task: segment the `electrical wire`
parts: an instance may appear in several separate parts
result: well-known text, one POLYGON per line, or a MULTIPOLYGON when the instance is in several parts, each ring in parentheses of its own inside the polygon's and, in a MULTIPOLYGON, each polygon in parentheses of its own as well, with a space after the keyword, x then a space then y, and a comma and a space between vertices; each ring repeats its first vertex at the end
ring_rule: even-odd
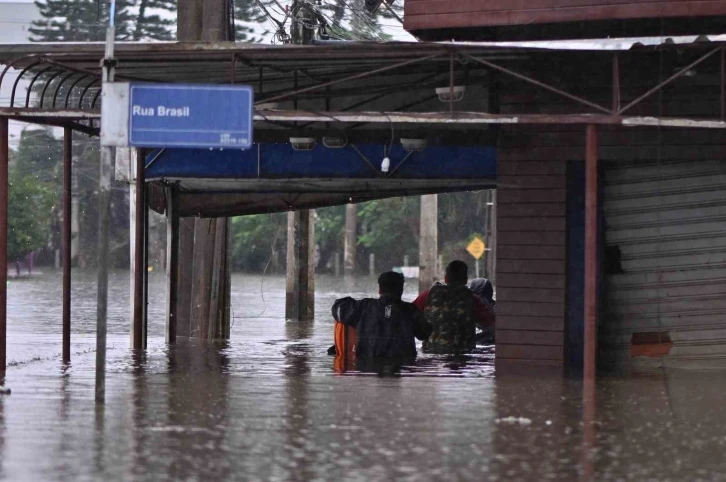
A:
POLYGON ((260 293, 263 304, 263 311, 259 314, 251 318, 256 319, 261 317, 267 311, 267 307, 266 302, 264 296, 264 291, 263 289, 265 276, 268 269, 270 265, 276 254, 275 247, 281 230, 281 226, 278 226, 270 248, 271 250, 271 254, 265 266, 262 274, 260 280, 260 293))

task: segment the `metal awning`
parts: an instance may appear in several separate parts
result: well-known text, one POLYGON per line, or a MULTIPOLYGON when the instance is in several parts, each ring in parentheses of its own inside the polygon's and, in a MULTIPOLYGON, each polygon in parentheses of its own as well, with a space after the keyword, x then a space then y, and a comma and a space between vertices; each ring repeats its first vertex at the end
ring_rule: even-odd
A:
MULTIPOLYGON (((541 48, 485 43, 416 43, 330 42, 308 46, 229 43, 119 43, 116 48, 118 80, 141 82, 237 83, 254 86, 259 140, 280 143, 292 133, 316 135, 342 130, 355 141, 384 141, 394 123, 399 133, 425 134, 433 143, 460 145, 488 143, 492 138, 481 125, 521 123, 592 124, 726 128, 722 106, 715 105, 712 117, 668 118, 643 101, 667 85, 691 82, 688 74, 699 68, 699 88, 711 89, 723 99, 725 90, 720 75, 724 61, 724 45, 719 38, 700 38, 685 44, 633 45, 627 50, 573 50, 565 45, 541 48), (543 95, 562 99, 564 107, 547 113, 522 103, 521 111, 500 113, 489 104, 488 97, 498 82, 518 82, 524 87, 538 89, 543 95), (465 102, 450 102, 444 92, 441 103, 435 91, 455 85, 466 86, 465 102), (659 71, 663 64, 669 69, 665 77, 659 71)), ((0 45, 0 62, 7 66, 0 78, 0 87, 10 100, 0 108, 0 116, 52 124, 69 125, 94 135, 98 129, 102 43, 44 44, 0 45), (7 76, 8 69, 14 68, 17 75, 7 76), (20 85, 26 82, 30 85, 25 93, 20 85)))

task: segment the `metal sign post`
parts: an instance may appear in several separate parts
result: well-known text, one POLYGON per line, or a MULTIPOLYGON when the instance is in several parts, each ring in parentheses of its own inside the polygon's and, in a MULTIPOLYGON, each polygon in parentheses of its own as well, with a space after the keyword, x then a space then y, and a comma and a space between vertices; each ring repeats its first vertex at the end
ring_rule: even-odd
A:
MULTIPOLYGON (((97 292, 97 325, 96 384, 95 399, 97 403, 103 403, 105 399, 105 376, 107 325, 108 281, 109 229, 110 193, 113 162, 115 151, 112 146, 107 146, 102 143, 99 182, 98 207, 99 211, 99 238, 97 292)), ((107 31, 105 56, 102 62, 103 72, 103 92, 107 84, 113 81, 115 73, 114 49, 115 29, 114 21, 115 13, 115 1, 111 2, 109 25, 107 31)), ((102 107, 107 102, 104 96, 102 107)), ((102 120, 102 130, 104 129, 102 120)))

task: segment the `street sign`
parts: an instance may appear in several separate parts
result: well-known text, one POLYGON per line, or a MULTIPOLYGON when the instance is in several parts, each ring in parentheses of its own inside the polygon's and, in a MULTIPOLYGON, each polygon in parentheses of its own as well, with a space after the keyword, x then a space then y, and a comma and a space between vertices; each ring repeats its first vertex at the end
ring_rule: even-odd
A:
POLYGON ((128 146, 139 147, 225 148, 247 149, 252 146, 254 100, 252 87, 246 86, 239 86, 172 84, 130 84, 128 99, 128 146))
POLYGON ((466 249, 477 261, 481 258, 486 250, 485 243, 479 237, 475 237, 467 246, 466 249))

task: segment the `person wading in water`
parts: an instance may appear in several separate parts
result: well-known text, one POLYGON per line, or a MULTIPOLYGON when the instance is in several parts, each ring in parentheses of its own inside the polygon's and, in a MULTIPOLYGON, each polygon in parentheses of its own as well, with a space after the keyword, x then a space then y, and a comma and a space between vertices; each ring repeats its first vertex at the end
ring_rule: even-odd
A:
POLYGON ((414 302, 417 308, 424 312, 427 321, 432 325, 433 331, 428 340, 423 343, 423 352, 454 354, 465 353, 474 349, 476 344, 476 326, 483 328, 493 327, 495 321, 493 311, 467 287, 468 275, 468 266, 462 261, 457 260, 451 262, 446 269, 445 284, 439 283, 434 284, 430 289, 422 293, 414 302))
MULTIPOLYGON (((332 308, 332 314, 336 321, 345 326, 354 328, 357 340, 352 352, 357 359, 379 360, 390 360, 413 359, 416 355, 416 347, 414 338, 421 340, 427 339, 431 332, 431 326, 412 303, 405 302, 401 299, 404 287, 404 278, 402 274, 393 272, 384 272, 378 280, 380 298, 376 299, 370 298, 359 300, 348 297, 336 300, 332 308)), ((336 353, 341 356, 344 352, 344 348, 336 342, 336 353)))

